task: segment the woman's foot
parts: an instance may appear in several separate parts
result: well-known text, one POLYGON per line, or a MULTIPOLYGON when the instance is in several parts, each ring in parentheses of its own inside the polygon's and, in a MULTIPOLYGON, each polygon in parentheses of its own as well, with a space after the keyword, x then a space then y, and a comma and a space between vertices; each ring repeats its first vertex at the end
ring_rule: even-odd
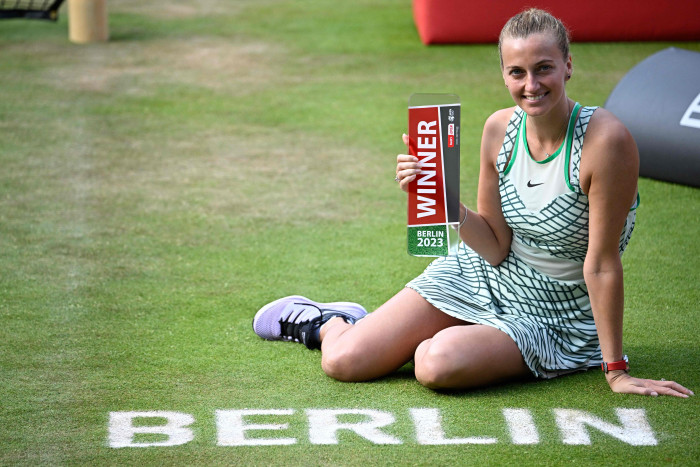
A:
POLYGON ((253 330, 260 337, 267 340, 285 340, 303 343, 310 349, 320 349, 321 343, 319 333, 320 327, 333 317, 339 317, 351 324, 364 317, 367 313, 361 305, 351 302, 343 302, 321 303, 310 300, 302 296, 288 296, 270 303, 261 308, 256 314, 253 320, 253 330))

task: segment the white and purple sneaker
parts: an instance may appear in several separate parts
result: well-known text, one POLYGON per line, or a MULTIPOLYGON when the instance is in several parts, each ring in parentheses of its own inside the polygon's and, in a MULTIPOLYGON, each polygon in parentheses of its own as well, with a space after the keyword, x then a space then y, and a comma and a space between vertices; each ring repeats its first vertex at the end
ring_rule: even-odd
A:
POLYGON ((256 314, 253 320, 253 330, 260 337, 267 340, 285 340, 303 343, 310 349, 316 349, 320 348, 319 330, 322 325, 333 317, 340 317, 352 325, 367 314, 366 310, 361 305, 351 302, 343 302, 321 303, 310 300, 302 296, 288 296, 269 303, 260 309, 256 314))

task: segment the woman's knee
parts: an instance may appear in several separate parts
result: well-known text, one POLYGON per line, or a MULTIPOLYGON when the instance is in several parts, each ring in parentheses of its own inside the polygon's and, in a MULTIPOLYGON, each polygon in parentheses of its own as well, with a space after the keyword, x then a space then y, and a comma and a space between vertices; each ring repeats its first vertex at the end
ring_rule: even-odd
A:
POLYGON ((363 358, 359 349, 354 345, 338 345, 323 349, 321 366, 326 375, 339 381, 352 382, 364 380, 361 365, 363 358))
POLYGON ((478 325, 449 328, 437 334, 434 338, 423 342, 415 352, 415 374, 418 381, 425 386, 432 389, 458 389, 473 388, 529 375, 530 373, 515 342, 506 334, 496 329, 478 325))
MULTIPOLYGON (((415 376, 420 384, 431 389, 445 389, 455 387, 455 378, 457 371, 464 373, 465 369, 463 365, 457 365, 453 362, 454 357, 453 353, 438 341, 433 339, 428 339, 419 345, 416 351, 415 366, 415 376)), ((465 374, 462 374, 460 380, 464 379, 465 374)))

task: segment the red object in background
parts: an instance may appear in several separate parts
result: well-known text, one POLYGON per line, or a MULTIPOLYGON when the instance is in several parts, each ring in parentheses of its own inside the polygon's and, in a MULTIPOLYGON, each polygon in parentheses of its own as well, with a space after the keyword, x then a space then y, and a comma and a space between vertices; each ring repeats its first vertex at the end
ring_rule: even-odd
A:
POLYGON ((432 0, 413 0, 413 16, 420 38, 424 44, 453 43, 497 43, 501 29, 509 18, 528 7, 541 8, 560 18, 571 32, 572 40, 580 42, 615 41, 685 41, 700 40, 700 0, 655 1, 647 0, 588 0, 584 2, 569 2, 560 0, 516 1, 432 0))

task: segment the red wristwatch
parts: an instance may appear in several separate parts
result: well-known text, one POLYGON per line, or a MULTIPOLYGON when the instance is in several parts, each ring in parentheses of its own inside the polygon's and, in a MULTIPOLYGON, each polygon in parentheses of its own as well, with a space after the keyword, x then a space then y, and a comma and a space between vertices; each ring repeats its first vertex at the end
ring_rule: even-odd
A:
POLYGON ((617 361, 613 362, 604 362, 600 365, 604 373, 608 373, 609 371, 620 370, 629 371, 629 363, 627 355, 624 355, 622 360, 617 361))

